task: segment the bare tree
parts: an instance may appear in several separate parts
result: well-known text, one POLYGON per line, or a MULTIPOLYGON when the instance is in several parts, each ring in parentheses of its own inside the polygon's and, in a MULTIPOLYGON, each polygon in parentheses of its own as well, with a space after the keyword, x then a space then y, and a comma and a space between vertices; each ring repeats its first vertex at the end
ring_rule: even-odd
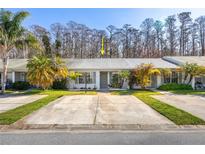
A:
POLYGON ((159 57, 163 54, 161 54, 163 47, 163 34, 164 36, 163 26, 164 26, 162 22, 158 20, 157 19, 154 23, 154 27, 157 41, 157 53, 158 51, 157 56, 159 56, 159 57))
POLYGON ((110 25, 106 28, 109 33, 109 39, 108 37, 109 41, 109 48, 108 46, 109 53, 109 57, 112 58, 113 56, 113 52, 114 48, 113 50, 114 47, 113 42, 114 44, 113 39, 114 35, 116 32, 116 27, 112 25, 110 25))
POLYGON ((147 57, 151 57, 151 53, 153 48, 152 47, 151 43, 152 35, 153 31, 154 19, 150 18, 146 18, 148 19, 145 19, 142 23, 140 27, 141 27, 142 32, 144 40, 144 44, 145 54, 147 57))
MULTIPOLYGON (((117 27, 110 25, 105 29, 93 29, 85 25, 71 21, 65 24, 57 23, 51 24, 50 30, 38 25, 33 25, 30 29, 40 42, 45 54, 55 54, 60 56, 63 58, 114 58, 155 57, 182 55, 201 55, 205 56, 205 16, 200 16, 192 22, 191 13, 189 12, 183 12, 176 15, 168 16, 165 21, 159 20, 155 20, 152 18, 145 19, 139 27, 134 27, 129 24, 125 24, 121 27, 117 27), (105 52, 103 56, 100 51, 102 46, 102 37, 104 37, 104 44, 105 52)), ((15 49, 10 53, 10 58, 24 58, 31 57, 38 52, 32 49, 28 49, 27 45, 22 45, 22 48, 18 49, 24 51, 20 52, 15 49)))
POLYGON ((191 27, 191 45, 190 45, 192 48, 192 52, 189 54, 193 56, 198 55, 197 44, 198 46, 198 38, 199 40, 198 33, 198 27, 197 23, 193 23, 191 27))
POLYGON ((171 15, 173 16, 169 16, 165 19, 166 35, 166 39, 167 37, 169 48, 168 46, 170 53, 170 55, 174 55, 176 54, 177 40, 176 36, 177 34, 176 19, 175 15, 171 15))
POLYGON ((200 17, 196 19, 196 21, 199 27, 199 34, 201 49, 201 55, 204 56, 205 56, 205 16, 200 16, 200 17))
POLYGON ((62 48, 63 38, 63 34, 64 26, 62 24, 58 23, 55 23, 50 26, 51 30, 51 34, 53 35, 53 38, 55 41, 53 45, 53 47, 55 51, 58 56, 62 56, 62 48))
POLYGON ((183 12, 179 14, 178 13, 178 17, 181 24, 180 27, 180 55, 185 55, 189 53, 187 52, 189 52, 187 47, 188 47, 190 32, 190 28, 191 22, 192 20, 190 16, 191 14, 191 12, 183 12))

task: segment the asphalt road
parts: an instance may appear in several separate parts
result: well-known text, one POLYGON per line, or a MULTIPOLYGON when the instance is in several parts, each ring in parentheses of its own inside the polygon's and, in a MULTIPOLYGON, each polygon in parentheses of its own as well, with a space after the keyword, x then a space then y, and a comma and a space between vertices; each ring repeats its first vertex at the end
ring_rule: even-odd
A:
POLYGON ((165 145, 174 144, 178 145, 195 144, 205 144, 205 131, 187 131, 173 132, 169 131, 165 132, 166 131, 156 132, 145 131, 131 132, 127 132, 123 131, 121 132, 116 132, 9 132, 5 133, 1 132, 0 135, 0 144, 7 145, 20 145, 24 144, 29 145, 82 145, 101 145, 99 144, 107 145, 111 145, 116 144, 125 145, 129 144, 133 145, 137 144, 144 145, 165 145))

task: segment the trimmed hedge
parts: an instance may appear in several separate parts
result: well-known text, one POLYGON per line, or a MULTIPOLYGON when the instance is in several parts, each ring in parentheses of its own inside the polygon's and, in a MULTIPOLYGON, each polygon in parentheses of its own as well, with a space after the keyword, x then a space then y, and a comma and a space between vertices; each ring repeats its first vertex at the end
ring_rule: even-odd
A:
POLYGON ((12 89, 17 90, 26 90, 30 88, 30 84, 27 82, 22 81, 18 81, 12 84, 12 89))
POLYGON ((191 85, 183 84, 169 83, 168 84, 164 84, 159 87, 158 89, 161 90, 193 90, 192 86, 191 85))
POLYGON ((52 89, 63 89, 61 90, 67 89, 66 82, 67 84, 67 80, 65 79, 61 79, 63 80, 58 80, 54 81, 53 86, 52 84, 52 89))

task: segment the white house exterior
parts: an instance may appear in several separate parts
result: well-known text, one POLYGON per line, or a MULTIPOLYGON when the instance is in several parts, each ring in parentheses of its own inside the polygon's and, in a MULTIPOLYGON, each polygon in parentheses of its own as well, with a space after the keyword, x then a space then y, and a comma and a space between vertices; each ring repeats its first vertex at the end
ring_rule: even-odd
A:
MULTIPOLYGON (((131 59, 131 58, 120 58, 116 59, 114 58, 110 59, 106 58, 103 59, 69 59, 67 63, 69 70, 78 72, 82 73, 87 72, 88 76, 91 76, 91 81, 93 82, 87 84, 87 88, 94 89, 92 88, 101 89, 107 89, 111 83, 112 81, 113 74, 117 74, 119 72, 123 70, 131 70, 135 68, 139 65, 143 63, 149 64, 147 63, 153 64, 155 68, 170 68, 174 70, 179 67, 160 58, 155 59, 149 58, 151 59, 135 58, 131 59)), ((79 82, 79 80, 76 81, 71 81, 69 85, 69 88, 74 89, 80 89, 85 87, 85 82, 84 84, 83 79, 79 79, 83 82, 79 82)), ((161 77, 162 76, 158 76, 154 77, 153 75, 152 79, 152 83, 149 87, 156 88, 162 84, 161 77)))
MULTIPOLYGON (((205 56, 166 56, 162 58, 164 60, 173 64, 178 65, 176 66, 181 66, 185 64, 186 63, 195 63, 199 65, 200 66, 204 66, 205 68, 205 56)), ((197 77, 193 77, 192 81, 191 82, 192 87, 195 88, 195 84, 198 82, 202 83, 205 87, 205 76, 199 76, 197 77)), ((184 75, 182 72, 182 77, 183 79, 184 75)))
MULTIPOLYGON (((171 83, 173 82, 178 83, 182 83, 183 74, 176 71, 176 69, 186 62, 193 62, 197 63, 201 65, 205 65, 205 57, 164 57, 162 58, 115 58, 109 59, 111 58, 91 59, 64 59, 69 71, 79 72, 83 74, 87 73, 87 77, 83 76, 79 77, 74 81, 69 80, 67 86, 70 89, 82 89, 86 87, 89 89, 106 89, 110 87, 114 75, 123 70, 131 70, 135 68, 139 65, 143 63, 148 64, 152 64, 156 68, 168 68, 172 70, 172 74, 164 78, 162 75, 154 76, 151 77, 151 81, 150 88, 156 88, 165 83, 171 83), (87 82, 84 81, 87 79, 87 82)), ((9 59, 8 76, 8 82, 26 81, 26 74, 27 70, 26 65, 27 63, 27 59, 9 59)), ((2 81, 2 62, 0 62, 0 70, 1 74, 0 78, 2 81)), ((192 86, 194 86, 196 78, 192 80, 192 86)), ((205 79, 203 76, 202 80, 205 84, 205 79)))

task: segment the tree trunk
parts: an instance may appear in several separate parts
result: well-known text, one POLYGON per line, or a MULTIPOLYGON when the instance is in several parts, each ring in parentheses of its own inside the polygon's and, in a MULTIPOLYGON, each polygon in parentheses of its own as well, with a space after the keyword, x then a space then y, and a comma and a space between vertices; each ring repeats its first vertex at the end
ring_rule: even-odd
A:
POLYGON ((8 56, 6 56, 2 58, 3 64, 3 70, 2 83, 2 94, 5 93, 7 79, 7 75, 8 63, 8 56))
POLYGON ((191 74, 190 77, 188 84, 190 84, 193 78, 193 76, 191 74))
POLYGON ((188 77, 188 76, 187 72, 184 77, 184 79, 183 83, 185 84, 188 77))

